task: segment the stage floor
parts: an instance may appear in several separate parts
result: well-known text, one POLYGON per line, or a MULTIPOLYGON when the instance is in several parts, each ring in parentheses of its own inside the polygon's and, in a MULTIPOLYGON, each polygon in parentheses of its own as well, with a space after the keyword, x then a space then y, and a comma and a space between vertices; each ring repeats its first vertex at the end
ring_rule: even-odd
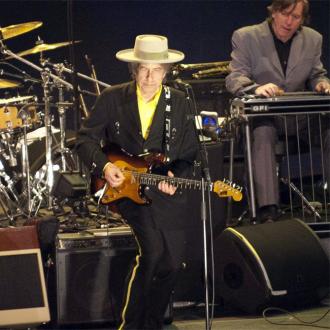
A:
MULTIPOLYGON (((261 315, 253 316, 240 314, 237 312, 229 312, 225 313, 220 311, 215 311, 215 317, 213 320, 211 329, 216 330, 261 330, 265 329, 269 330, 276 329, 290 329, 294 328, 299 329, 315 329, 315 326, 319 327, 330 328, 330 323, 329 304, 329 299, 318 306, 304 309, 302 310, 290 311, 291 314, 287 313, 267 313, 265 318, 261 315), (324 318, 313 325, 311 323, 322 318, 324 315, 324 318)), ((206 321, 204 315, 205 313, 204 306, 185 309, 187 310, 174 310, 174 322, 170 325, 166 326, 164 330, 197 330, 206 329, 206 321)))
MULTIPOLYGON (((294 310, 279 312, 268 312, 264 318, 262 315, 251 315, 241 314, 237 311, 225 312, 220 309, 215 308, 215 313, 209 329, 216 330, 268 330, 279 329, 283 330, 292 329, 313 329, 317 328, 330 329, 330 315, 329 311, 330 305, 330 299, 328 298, 317 306, 298 310, 294 310)), ((174 318, 172 323, 164 326, 164 330, 199 330, 206 329, 205 308, 203 304, 196 305, 198 306, 174 308, 174 318)), ((56 330, 72 329, 81 330, 115 330, 116 328, 108 324, 100 324, 96 326, 92 324, 87 325, 71 325, 68 327, 63 326, 59 327, 47 327, 47 329, 56 330)))

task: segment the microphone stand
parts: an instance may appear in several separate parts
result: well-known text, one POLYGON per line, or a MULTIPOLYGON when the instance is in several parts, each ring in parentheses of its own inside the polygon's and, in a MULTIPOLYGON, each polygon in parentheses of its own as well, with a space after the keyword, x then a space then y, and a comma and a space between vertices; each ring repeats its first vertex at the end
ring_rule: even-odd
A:
MULTIPOLYGON (((208 276, 208 258, 207 253, 208 249, 207 242, 207 230, 206 226, 207 218, 207 213, 205 193, 206 187, 208 191, 210 191, 211 181, 209 169, 208 164, 208 157, 204 139, 203 138, 203 142, 199 141, 199 137, 196 126, 194 122, 195 133, 198 140, 199 150, 201 156, 202 178, 201 182, 202 186, 201 193, 202 191, 201 214, 201 219, 203 223, 203 240, 204 272, 205 298, 205 307, 206 321, 205 326, 206 330, 210 330, 209 304, 208 276)), ((189 101, 190 112, 194 120, 198 115, 196 107, 192 106, 192 100, 190 96, 190 91, 192 88, 190 84, 185 83, 179 79, 177 79, 176 82, 183 87, 186 93, 187 100, 189 101)))

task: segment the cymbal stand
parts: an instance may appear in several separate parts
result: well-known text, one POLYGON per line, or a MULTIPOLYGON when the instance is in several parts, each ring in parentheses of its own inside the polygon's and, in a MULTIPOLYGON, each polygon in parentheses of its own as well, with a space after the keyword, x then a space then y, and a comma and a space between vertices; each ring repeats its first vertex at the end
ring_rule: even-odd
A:
MULTIPOLYGON (((78 72, 76 72, 77 76, 81 78, 85 79, 100 85, 104 87, 109 87, 112 86, 99 80, 88 76, 80 73, 78 72)), ((72 74, 74 73, 73 70, 72 70, 68 68, 63 65, 63 66, 62 70, 67 73, 72 74)))
MULTIPOLYGON (((63 92, 64 86, 59 82, 55 82, 58 89, 58 99, 59 103, 57 108, 59 116, 60 132, 60 150, 59 150, 61 157, 61 166, 62 164, 61 170, 63 171, 67 171, 66 157, 64 156, 70 152, 68 148, 66 148, 66 131, 65 133, 66 125, 66 107, 62 104, 64 104, 64 90, 63 92)), ((62 75, 62 71, 63 65, 58 65, 54 67, 58 75, 60 76, 62 75)))
POLYGON ((51 193, 54 183, 53 163, 52 158, 52 130, 51 125, 50 102, 50 73, 49 68, 45 68, 41 73, 41 77, 43 82, 44 100, 45 107, 44 108, 44 117, 45 133, 46 131, 45 138, 46 159, 47 175, 48 208, 52 208, 52 198, 51 193))
POLYGON ((28 215, 30 216, 32 211, 31 196, 31 186, 30 169, 28 152, 27 135, 27 125, 28 115, 25 109, 28 105, 24 105, 20 110, 18 114, 18 117, 22 119, 23 129, 23 141, 21 157, 23 178, 25 182, 26 187, 24 187, 23 191, 26 191, 27 199, 27 203, 28 215))
POLYGON ((27 133, 27 129, 29 125, 28 121, 30 117, 29 113, 25 109, 31 106, 35 105, 35 103, 26 103, 20 110, 18 114, 18 118, 22 119, 23 127, 23 142, 21 145, 21 154, 22 174, 23 182, 24 186, 23 193, 26 198, 26 205, 25 209, 27 209, 29 217, 34 216, 38 213, 41 203, 44 198, 43 193, 45 189, 44 187, 40 186, 40 173, 32 181, 30 170, 29 155, 28 148, 27 133))
MULTIPOLYGON (((0 50, 2 54, 6 55, 15 59, 27 65, 40 72, 40 73, 45 69, 38 66, 22 57, 14 53, 4 46, 2 40, 0 40, 0 50)), ((62 79, 49 71, 48 75, 49 75, 50 79, 51 77, 54 81, 58 81, 68 88, 73 90, 73 85, 62 79)))

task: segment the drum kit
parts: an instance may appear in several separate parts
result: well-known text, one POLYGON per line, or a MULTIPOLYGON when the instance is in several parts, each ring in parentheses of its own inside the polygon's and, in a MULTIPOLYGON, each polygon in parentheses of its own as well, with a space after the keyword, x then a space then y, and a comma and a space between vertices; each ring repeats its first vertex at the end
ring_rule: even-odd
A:
MULTIPOLYGON (((97 80, 95 76, 91 77, 75 72, 64 63, 54 64, 44 57, 42 53, 64 47, 81 41, 63 42, 51 44, 45 44, 42 40, 38 40, 33 48, 17 53, 13 52, 4 44, 6 40, 36 29, 42 26, 42 22, 29 22, 0 28, 0 50, 2 57, 0 64, 7 64, 14 59, 36 71, 40 78, 35 78, 22 70, 18 70, 22 75, 13 74, 0 69, 0 91, 14 91, 22 85, 16 78, 21 78, 25 81, 31 81, 39 84, 42 88, 42 102, 38 102, 38 96, 31 95, 0 98, 0 220, 8 220, 10 225, 14 225, 17 218, 21 216, 26 217, 36 217, 41 208, 53 209, 56 199, 53 194, 55 171, 81 171, 78 160, 73 151, 66 147, 67 142, 66 135, 66 110, 73 106, 73 96, 74 86, 65 79, 65 73, 72 74, 106 87, 110 85, 97 80), (37 169, 33 168, 29 148, 30 143, 36 139, 44 141, 44 148, 38 150, 37 158, 44 159, 44 164, 37 169), (55 133, 60 135, 58 153, 60 157, 56 162, 53 156, 55 140, 55 133), (34 54, 40 54, 40 66, 28 61, 25 57, 34 54), (54 117, 50 109, 56 107, 59 121, 59 129, 53 128, 54 117), (67 94, 71 95, 69 103, 63 96, 67 94)), ((84 103, 83 115, 87 116, 88 112, 84 103)), ((83 101, 81 92, 79 98, 83 101)))

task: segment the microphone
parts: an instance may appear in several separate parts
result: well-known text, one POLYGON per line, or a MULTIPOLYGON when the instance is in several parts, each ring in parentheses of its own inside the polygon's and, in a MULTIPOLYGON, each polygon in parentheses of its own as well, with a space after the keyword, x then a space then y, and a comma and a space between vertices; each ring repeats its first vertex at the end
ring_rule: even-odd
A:
POLYGON ((182 89, 186 89, 191 88, 191 85, 190 84, 185 82, 179 78, 178 78, 174 80, 174 86, 177 88, 182 89))

